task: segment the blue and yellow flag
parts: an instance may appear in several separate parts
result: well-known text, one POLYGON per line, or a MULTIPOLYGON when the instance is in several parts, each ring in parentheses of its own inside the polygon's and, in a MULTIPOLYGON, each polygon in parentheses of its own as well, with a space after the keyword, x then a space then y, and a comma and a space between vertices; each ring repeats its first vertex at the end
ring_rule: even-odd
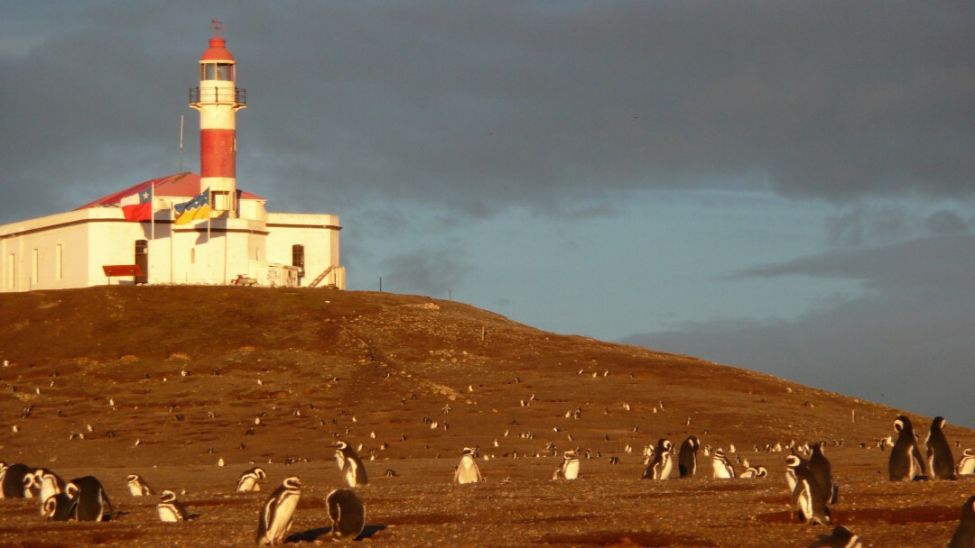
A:
POLYGON ((174 205, 175 215, 175 219, 174 223, 178 225, 187 224, 199 220, 205 220, 209 218, 210 211, 209 196, 209 189, 207 189, 187 202, 174 205))

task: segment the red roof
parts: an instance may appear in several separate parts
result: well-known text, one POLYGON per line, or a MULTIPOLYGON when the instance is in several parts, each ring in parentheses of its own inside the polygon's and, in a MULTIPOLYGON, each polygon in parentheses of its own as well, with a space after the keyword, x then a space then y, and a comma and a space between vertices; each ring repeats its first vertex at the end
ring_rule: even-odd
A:
MULTIPOLYGON (((102 197, 76 208, 77 210, 95 207, 119 205, 120 201, 125 197, 136 194, 153 186, 155 196, 191 197, 199 194, 200 176, 190 172, 181 172, 145 181, 111 194, 102 197)), ((264 200, 264 197, 238 189, 238 199, 251 199, 264 200)))
POLYGON ((230 51, 226 49, 226 42, 224 38, 218 36, 210 37, 209 44, 209 48, 205 51, 201 57, 200 61, 227 61, 234 62, 235 60, 230 51))

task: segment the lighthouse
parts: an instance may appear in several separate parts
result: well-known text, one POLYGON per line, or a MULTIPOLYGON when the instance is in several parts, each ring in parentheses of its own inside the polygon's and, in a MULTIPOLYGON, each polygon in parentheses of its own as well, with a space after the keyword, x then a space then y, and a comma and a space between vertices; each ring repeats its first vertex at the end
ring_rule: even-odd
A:
POLYGON ((219 35, 220 25, 215 21, 213 26, 214 34, 209 40, 209 47, 202 55, 199 61, 200 74, 198 87, 190 89, 189 106, 200 112, 200 192, 209 191, 209 202, 212 215, 236 218, 239 211, 238 196, 236 186, 236 112, 246 107, 246 91, 236 86, 236 61, 226 46, 226 40, 219 35))

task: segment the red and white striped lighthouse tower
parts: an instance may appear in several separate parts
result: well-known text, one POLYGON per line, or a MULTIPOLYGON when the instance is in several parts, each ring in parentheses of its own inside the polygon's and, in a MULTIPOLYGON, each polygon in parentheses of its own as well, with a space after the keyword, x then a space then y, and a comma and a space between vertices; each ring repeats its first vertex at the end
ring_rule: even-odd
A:
POLYGON ((190 90, 189 107, 200 111, 200 193, 209 188, 210 207, 213 214, 225 214, 236 218, 238 210, 236 184, 236 112, 246 107, 246 91, 236 87, 236 61, 226 46, 226 40, 218 34, 222 27, 218 21, 213 21, 214 36, 210 38, 208 48, 199 59, 200 75, 199 86, 190 90))

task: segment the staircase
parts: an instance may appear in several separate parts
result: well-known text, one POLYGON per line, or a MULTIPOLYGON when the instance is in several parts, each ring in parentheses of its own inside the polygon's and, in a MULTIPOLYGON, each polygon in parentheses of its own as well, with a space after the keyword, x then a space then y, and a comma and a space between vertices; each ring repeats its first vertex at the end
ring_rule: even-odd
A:
POLYGON ((322 281, 335 267, 334 265, 330 266, 326 269, 313 280, 307 287, 313 288, 318 286, 322 281))

